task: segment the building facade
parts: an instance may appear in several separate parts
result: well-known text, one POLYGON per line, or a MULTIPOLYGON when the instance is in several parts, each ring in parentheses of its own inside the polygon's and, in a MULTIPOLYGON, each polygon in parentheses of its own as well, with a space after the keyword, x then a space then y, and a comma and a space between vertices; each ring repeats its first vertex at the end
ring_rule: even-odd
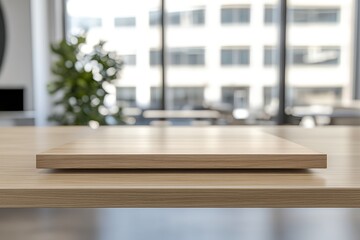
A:
MULTIPOLYGON (((277 47, 278 41, 277 0, 215 0, 211 1, 199 0, 185 1, 167 0, 166 5, 166 56, 167 109, 194 109, 204 105, 209 106, 222 104, 235 108, 245 108, 253 112, 262 112, 276 105, 277 100, 276 91, 278 78, 277 71, 277 47)), ((291 0, 288 4, 287 91, 287 105, 298 106, 320 104, 331 105, 345 102, 351 99, 353 59, 354 0, 291 0)), ((122 74, 117 83, 117 100, 125 106, 135 106, 147 109, 160 107, 161 72, 160 23, 160 1, 115 1, 109 0, 88 2, 86 8, 80 0, 67 0, 67 34, 75 34, 87 30, 90 43, 101 39, 108 40, 108 48, 122 54, 125 64, 122 74)))

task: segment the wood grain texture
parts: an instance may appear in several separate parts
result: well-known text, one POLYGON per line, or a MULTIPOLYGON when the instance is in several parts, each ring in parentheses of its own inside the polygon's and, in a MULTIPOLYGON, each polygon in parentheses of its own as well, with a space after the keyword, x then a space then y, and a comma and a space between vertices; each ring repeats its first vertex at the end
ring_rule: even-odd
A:
POLYGON ((124 127, 111 129, 104 128, 88 136, 51 149, 37 155, 37 167, 53 169, 250 169, 262 169, 266 168, 285 169, 326 168, 326 155, 309 149, 293 142, 252 129, 215 127, 124 127))
MULTIPOLYGON (((328 127, 309 129, 294 127, 239 127, 243 129, 251 129, 263 131, 289 140, 328 155, 328 162, 327 169, 300 170, 159 170, 152 171, 148 170, 52 170, 36 169, 36 153, 94 134, 94 130, 84 127, 54 127, 46 128, 19 127, 15 128, 0 128, 0 207, 360 207, 360 127, 328 127)), ((115 128, 104 128, 111 130, 115 128)))

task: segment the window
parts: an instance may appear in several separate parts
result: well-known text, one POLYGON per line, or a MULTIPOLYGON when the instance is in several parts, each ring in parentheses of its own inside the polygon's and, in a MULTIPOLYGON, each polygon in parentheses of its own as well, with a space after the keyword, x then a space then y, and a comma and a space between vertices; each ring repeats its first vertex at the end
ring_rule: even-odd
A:
POLYGON ((172 101, 170 101, 171 107, 173 109, 197 109, 202 107, 204 99, 204 92, 203 88, 199 87, 171 87, 168 92, 169 96, 172 101))
POLYGON ((69 25, 70 25, 72 29, 74 34, 76 34, 86 32, 93 28, 100 28, 102 25, 102 19, 100 18, 82 17, 73 17, 69 19, 69 25))
POLYGON ((160 65, 162 63, 161 58, 161 51, 159 50, 151 50, 150 53, 150 66, 160 65))
POLYGON ((295 65, 305 64, 307 63, 306 58, 308 51, 306 47, 297 47, 292 49, 287 53, 289 53, 288 62, 295 65))
POLYGON ((289 20, 290 22, 299 23, 335 23, 339 21, 339 18, 340 10, 335 8, 334 9, 328 8, 330 9, 314 8, 295 8, 289 10, 289 20))
MULTIPOLYGON (((196 10, 183 11, 179 11, 167 12, 166 15, 166 24, 170 26, 182 26, 191 25, 195 26, 200 25, 204 25, 205 23, 205 9, 194 9, 196 10)), ((159 11, 153 11, 149 13, 149 25, 152 26, 156 26, 161 24, 161 15, 159 11)))
POLYGON ((181 24, 181 12, 169 12, 167 16, 167 23, 168 25, 177 26, 181 24))
POLYGON ((136 25, 136 18, 134 17, 119 17, 115 18, 115 26, 118 27, 135 27, 136 25))
POLYGON ((205 65, 205 53, 204 49, 199 48, 195 48, 193 49, 189 49, 187 52, 187 57, 188 59, 187 64, 190 65, 205 65))
MULTIPOLYGON (((340 47, 292 47, 288 49, 287 58, 288 64, 297 65, 338 65, 340 62, 340 47)), ((273 66, 276 62, 276 49, 273 47, 264 47, 264 66, 273 66)))
POLYGON ((275 7, 270 6, 266 6, 264 10, 264 23, 267 24, 271 24, 276 22, 277 20, 276 11, 275 7))
POLYGON ((161 13, 158 11, 151 11, 149 14, 149 25, 152 26, 156 26, 160 25, 161 21, 161 13))
POLYGON ((265 47, 264 50, 264 66, 273 66, 277 63, 276 56, 276 49, 273 47, 265 47))
MULTIPOLYGON (((339 22, 340 16, 340 9, 336 8, 301 8, 295 7, 288 10, 288 21, 292 23, 312 23, 310 24, 319 23, 335 23, 339 22)), ((266 6, 264 10, 264 23, 267 24, 275 23, 277 21, 276 8, 273 6, 266 6)))
POLYGON ((170 93, 168 94, 172 97, 173 101, 173 108, 176 109, 196 109, 202 106, 203 105, 204 97, 204 92, 203 88, 199 87, 173 87, 175 88, 170 88, 170 93))
POLYGON ((354 34, 352 30, 354 28, 353 13, 356 2, 352 0, 346 1, 336 0, 332 1, 322 0, 314 0, 311 5, 304 4, 298 5, 300 3, 293 0, 289 0, 288 5, 288 29, 287 54, 286 105, 290 108, 296 106, 303 106, 324 105, 329 106, 351 100, 353 76, 351 67, 353 59, 353 48, 354 34), (312 27, 304 27, 308 25, 312 27))
POLYGON ((249 106, 249 89, 246 87, 240 87, 233 86, 235 87, 223 87, 222 90, 222 102, 230 105, 234 108, 248 108, 249 106))
POLYGON ((117 101, 121 107, 135 107, 136 105, 136 91, 135 87, 117 87, 116 90, 116 97, 117 101))
MULTIPOLYGON (((82 29, 88 29, 88 35, 93 41, 104 38, 112 49, 123 55, 126 70, 129 65, 131 70, 122 72, 121 78, 116 81, 118 87, 134 87, 136 91, 136 101, 142 109, 161 105, 161 80, 164 68, 164 77, 167 109, 182 109, 186 106, 195 106, 203 103, 214 108, 222 104, 234 107, 248 107, 252 119, 261 120, 268 119, 276 115, 276 110, 262 119, 267 105, 276 108, 279 101, 274 93, 278 93, 278 46, 279 42, 278 33, 280 26, 278 17, 279 13, 278 8, 279 0, 246 1, 238 0, 227 1, 219 0, 215 5, 213 1, 165 1, 166 13, 161 12, 161 0, 144 4, 139 0, 128 1, 108 0, 106 5, 100 0, 87 1, 85 9, 83 0, 66 0, 66 32, 68 37, 82 29), (165 13, 165 42, 161 46, 161 17, 165 13), (167 53, 166 62, 162 62, 162 46, 167 53), (126 27, 126 34, 115 28, 126 27)), ((288 0, 287 48, 286 80, 286 106, 292 108, 291 104, 309 104, 329 101, 330 104, 335 98, 345 102, 352 99, 352 66, 357 66, 353 62, 353 32, 354 24, 353 13, 355 0, 325 0, 301 1, 288 0), (335 89, 342 90, 329 97, 331 93, 320 93, 318 89, 335 89), (314 100, 303 103, 305 97, 312 95, 314 100), (307 95, 300 94, 295 89, 312 92, 307 95), (316 95, 323 100, 316 101, 316 95)))
POLYGON ((246 7, 233 7, 235 8, 229 7, 223 7, 221 10, 221 22, 222 24, 241 23, 249 23, 250 21, 250 8, 246 7))
POLYGON ((265 86, 263 90, 264 105, 267 109, 265 110, 269 111, 273 110, 268 108, 275 107, 277 106, 273 106, 274 104, 274 96, 276 93, 276 88, 274 87, 269 87, 265 86))
POLYGON ((297 65, 335 65, 339 64, 340 54, 340 48, 338 47, 293 47, 289 50, 288 55, 288 61, 290 64, 297 65))
MULTIPOLYGON (((182 110, 188 110, 193 109, 191 110, 202 108, 203 103, 204 99, 204 88, 200 87, 168 87, 167 92, 169 101, 168 104, 169 109, 182 110)), ((161 89, 157 87, 151 87, 151 108, 155 109, 159 108, 160 97, 160 93, 161 89)))
POLYGON ((299 88, 301 87, 295 87, 290 89, 289 90, 289 97, 290 101, 289 103, 293 106, 307 106, 315 104, 319 105, 323 104, 330 105, 338 104, 341 100, 342 94, 342 89, 337 87, 329 88, 331 87, 316 87, 312 88, 306 87, 299 88))
POLYGON ((161 108, 160 104, 161 100, 161 88, 159 87, 151 87, 151 92, 150 105, 150 109, 159 109, 161 108))
POLYGON ((228 65, 249 65, 250 63, 250 51, 247 47, 247 49, 222 49, 221 52, 221 65, 225 66, 228 65))
POLYGON ((199 9, 197 10, 192 10, 191 13, 191 24, 194 25, 204 25, 205 23, 205 10, 203 9, 199 9))
POLYGON ((174 49, 169 49, 169 54, 168 63, 171 65, 204 65, 205 63, 205 52, 203 48, 176 48, 174 49))
MULTIPOLYGON (((168 56, 167 60, 169 65, 177 66, 192 65, 196 65, 201 66, 205 64, 205 50, 202 48, 170 48, 168 51, 168 56)), ((150 55, 150 65, 152 66, 161 64, 161 52, 158 50, 151 50, 150 55)))
POLYGON ((136 55, 122 55, 123 61, 124 61, 124 65, 131 66, 135 66, 136 64, 136 55))

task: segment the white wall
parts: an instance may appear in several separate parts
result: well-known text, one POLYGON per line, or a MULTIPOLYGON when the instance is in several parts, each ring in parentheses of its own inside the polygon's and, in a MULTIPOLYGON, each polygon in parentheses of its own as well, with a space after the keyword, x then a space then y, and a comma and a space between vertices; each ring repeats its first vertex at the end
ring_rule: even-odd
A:
POLYGON ((25 88, 25 110, 33 110, 34 107, 33 102, 33 82, 32 63, 31 30, 31 17, 30 0, 0 0, 3 9, 6 25, 7 32, 6 47, 3 65, 0 71, 0 88, 25 88))
POLYGON ((50 48, 50 44, 54 42, 58 42, 62 37, 62 2, 58 0, 31 0, 32 28, 32 33, 33 65, 32 63, 34 80, 34 98, 35 118, 35 124, 38 126, 44 126, 49 124, 47 119, 51 112, 52 104, 52 100, 48 93, 47 86, 50 81, 55 77, 50 72, 52 59, 50 48))

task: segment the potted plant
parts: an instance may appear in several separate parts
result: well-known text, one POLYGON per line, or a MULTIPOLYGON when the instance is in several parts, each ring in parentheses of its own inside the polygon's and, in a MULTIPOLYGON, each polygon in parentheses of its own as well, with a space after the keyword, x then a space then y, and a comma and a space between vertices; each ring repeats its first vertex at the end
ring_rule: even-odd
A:
POLYGON ((114 104, 110 104, 108 100, 115 97, 113 81, 118 78, 118 75, 122 68, 123 62, 118 54, 114 52, 109 52, 104 49, 105 41, 100 41, 86 52, 84 48, 90 48, 86 43, 86 36, 75 36, 69 41, 64 39, 57 43, 51 45, 51 49, 56 58, 52 66, 52 73, 57 77, 48 86, 48 91, 54 98, 54 111, 48 119, 62 125, 99 125, 120 124, 124 123, 121 109, 114 104))

